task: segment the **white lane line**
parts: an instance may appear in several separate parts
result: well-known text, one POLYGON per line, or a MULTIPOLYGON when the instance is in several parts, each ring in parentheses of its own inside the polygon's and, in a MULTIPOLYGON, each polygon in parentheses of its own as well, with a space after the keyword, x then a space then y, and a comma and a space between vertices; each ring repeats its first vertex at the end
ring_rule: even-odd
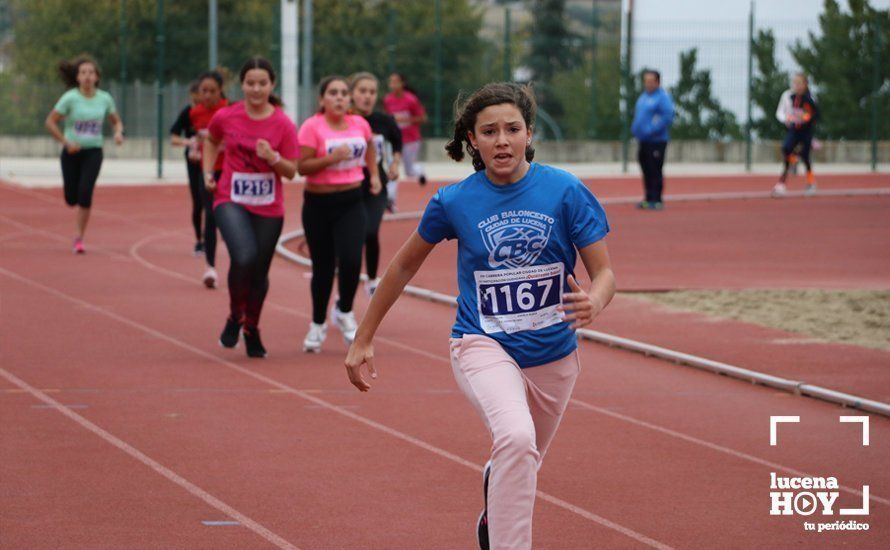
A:
MULTIPOLYGON (((187 343, 147 326, 99 306, 37 282, 25 276, 0 268, 1 274, 69 302, 73 303, 143 332, 159 340, 167 342, 208 360, 216 362, 233 370, 334 412, 430 452, 438 456, 469 468, 477 472, 482 472, 482 467, 455 454, 428 443, 422 440, 324 400, 204 351, 187 343)), ((643 544, 664 550, 670 547, 651 538, 592 513, 547 493, 538 490, 538 496, 557 506, 576 514, 588 520, 617 531, 643 544)), ((94 426, 72 411, 59 409, 63 414, 76 416, 88 424, 94 426)), ((184 482, 189 483, 171 471, 167 470, 171 474, 184 482)), ((241 520, 238 516, 231 514, 233 518, 241 520)), ((253 521, 243 515, 244 520, 253 521)), ((122 444, 127 445, 122 441, 114 439, 122 444)), ((0 371, 5 376, 7 371, 0 371)), ((131 449, 142 456, 136 449, 131 449)), ((162 468, 161 464, 153 463, 162 468)))
MULTIPOLYGON (((100 438, 153 470, 160 475, 229 517, 239 522, 265 540, 279 548, 293 550, 297 550, 297 547, 252 519, 148 456, 134 447, 73 411, 69 408, 0 367, 0 376, 28 393, 100 438)), ((43 286, 0 268, 0 273, 39 288, 43 286)))
MULTIPOLYGON (((646 428, 741 459, 803 477, 814 477, 812 475, 792 467, 773 462, 676 431, 590 404, 575 398, 571 398, 573 403, 593 411, 646 428)), ((377 336, 375 340, 443 363, 450 364, 450 360, 439 355, 383 337, 377 336)), ((156 266, 147 260, 141 259, 140 263, 152 270, 162 274, 188 280, 184 275, 156 266)), ((267 305, 283 312, 308 319, 309 315, 299 310, 267 301, 267 305)), ((890 500, 870 493, 870 499, 883 504, 890 506, 890 500)), ((861 496, 862 492, 851 487, 841 486, 841 489, 851 494, 861 496)), ((140 241, 140 246, 150 239, 146 238, 140 241)), ((131 249, 131 253, 139 248, 134 245, 131 249)))

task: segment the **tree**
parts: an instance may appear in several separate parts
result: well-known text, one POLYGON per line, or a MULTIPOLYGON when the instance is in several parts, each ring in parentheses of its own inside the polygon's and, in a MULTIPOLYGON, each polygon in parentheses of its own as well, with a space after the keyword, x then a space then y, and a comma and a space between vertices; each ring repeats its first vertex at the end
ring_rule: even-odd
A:
MULTIPOLYGON (((121 5, 120 0, 44 0, 40 2, 13 0, 15 44, 13 62, 15 71, 36 82, 48 83, 58 81, 56 69, 61 60, 88 52, 96 58, 103 70, 105 79, 117 80, 121 69, 121 48, 125 46, 128 80, 154 81, 156 77, 157 44, 156 39, 156 0, 127 0, 123 43, 120 29, 121 5), (83 24, 72 24, 71 12, 84 14, 83 24)), ((252 55, 263 55, 271 57, 277 10, 274 5, 263 0, 219 0, 219 63, 236 71, 244 59, 252 55)), ((166 63, 162 81, 189 81, 207 68, 208 53, 207 8, 205 2, 193 0, 180 2, 166 1, 164 14, 166 63)))
MULTIPOLYGON (((406 2, 394 0, 371 2, 359 0, 330 0, 317 4, 315 15, 314 80, 328 74, 348 74, 360 70, 368 70, 382 78, 385 92, 385 78, 391 69, 402 73, 426 106, 432 125, 434 116, 437 84, 435 2, 406 2)), ((440 110, 443 129, 447 133, 447 121, 451 119, 452 103, 461 90, 472 90, 489 81, 493 59, 486 60, 486 52, 495 49, 479 36, 482 25, 482 12, 466 0, 440 0, 441 36, 440 110)))
POLYGON ((789 88, 789 76, 787 71, 780 70, 775 58, 775 38, 771 30, 760 30, 754 39, 753 48, 756 71, 752 79, 752 102, 760 111, 760 116, 753 120, 752 129, 759 139, 782 139, 785 132, 784 126, 775 119, 774 114, 779 100, 783 92, 789 88))
POLYGON ((878 10, 870 6, 867 0, 848 0, 850 12, 842 12, 836 0, 825 0, 824 10, 819 18, 821 35, 809 32, 809 44, 798 41, 790 50, 816 89, 821 116, 816 129, 830 138, 865 139, 870 135, 871 100, 877 100, 879 109, 878 124, 879 137, 890 138, 890 66, 890 10, 878 10))
POLYGON ((566 13, 565 0, 533 0, 531 10, 534 14, 529 52, 526 58, 526 64, 531 70, 536 86, 537 99, 540 107, 554 118, 560 119, 565 112, 554 84, 554 77, 557 72, 573 70, 581 64, 583 59, 579 45, 580 37, 571 31, 566 13))
POLYGON ((673 137, 681 139, 741 139, 741 130, 732 112, 722 107, 717 99, 712 96, 710 70, 696 70, 697 56, 697 48, 680 54, 680 77, 676 85, 669 90, 673 98, 676 113, 671 132, 673 137))

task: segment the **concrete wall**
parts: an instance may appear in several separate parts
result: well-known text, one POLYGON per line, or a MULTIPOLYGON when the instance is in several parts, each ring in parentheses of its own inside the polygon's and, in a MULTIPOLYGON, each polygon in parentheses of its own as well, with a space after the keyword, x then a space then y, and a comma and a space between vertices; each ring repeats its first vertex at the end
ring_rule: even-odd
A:
MULTIPOLYGON (((535 143, 537 161, 555 163, 578 162, 592 163, 603 162, 621 162, 622 144, 616 141, 555 141, 535 143)), ((667 148, 667 162, 709 163, 714 162, 743 163, 745 159, 745 144, 740 142, 672 141, 667 148)), ((60 154, 60 145, 49 137, 0 136, 0 156, 13 157, 54 157, 60 154)), ((871 158, 871 143, 866 141, 823 142, 821 150, 814 151, 814 161, 822 163, 869 163, 871 158)), ((104 150, 106 158, 154 159, 156 155, 154 141, 149 138, 131 138, 118 148, 108 139, 104 150)), ((780 142, 761 142, 752 145, 752 159, 754 163, 767 163, 781 161, 780 142)), ((425 139, 422 150, 422 159, 426 161, 439 162, 448 160, 444 150, 445 139, 425 139)), ((878 142, 878 163, 890 163, 890 141, 878 142)), ((183 150, 164 143, 164 156, 168 159, 182 160, 183 150)), ((635 161, 636 145, 632 143, 629 151, 631 162, 635 161)))

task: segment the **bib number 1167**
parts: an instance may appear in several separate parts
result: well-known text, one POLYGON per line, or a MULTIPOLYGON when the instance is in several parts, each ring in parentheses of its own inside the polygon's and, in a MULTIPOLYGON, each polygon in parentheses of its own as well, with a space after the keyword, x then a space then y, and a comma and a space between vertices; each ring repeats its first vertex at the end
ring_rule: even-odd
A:
POLYGON ((520 282, 507 282, 499 284, 480 285, 480 304, 483 315, 505 315, 533 311, 560 304, 560 275, 545 278, 520 282))

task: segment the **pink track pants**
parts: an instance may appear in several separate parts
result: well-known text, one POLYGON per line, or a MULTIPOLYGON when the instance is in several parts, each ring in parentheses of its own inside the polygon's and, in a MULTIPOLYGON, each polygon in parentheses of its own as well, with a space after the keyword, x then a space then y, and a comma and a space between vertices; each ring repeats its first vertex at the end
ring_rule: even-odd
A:
POLYGON ((462 338, 450 340, 452 368, 458 385, 476 409, 491 433, 492 441, 492 467, 488 491, 488 526, 491 549, 530 549, 532 545, 532 523, 538 469, 559 425, 580 370, 577 351, 561 359, 544 365, 521 369, 494 339, 480 335, 466 335, 462 338))

